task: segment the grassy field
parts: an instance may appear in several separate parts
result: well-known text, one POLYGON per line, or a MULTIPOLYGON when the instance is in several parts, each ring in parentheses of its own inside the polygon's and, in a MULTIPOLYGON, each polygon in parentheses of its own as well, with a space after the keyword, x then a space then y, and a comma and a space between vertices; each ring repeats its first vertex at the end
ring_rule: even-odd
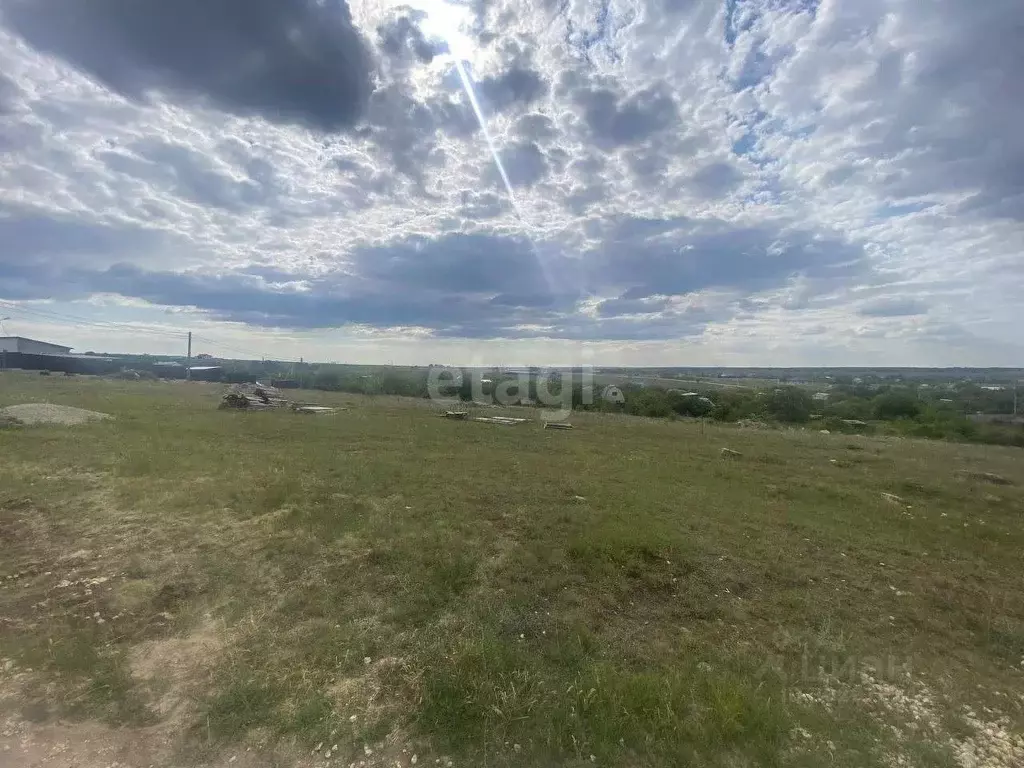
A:
POLYGON ((330 416, 217 411, 221 387, 182 383, 131 383, 0 374, 0 406, 43 401, 104 411, 116 419, 74 427, 47 426, 0 428, 0 761, 7 765, 273 765, 702 766, 1024 766, 1024 452, 1015 449, 764 430, 578 413, 572 432, 444 420, 424 402, 311 393, 303 398, 347 407, 330 416))

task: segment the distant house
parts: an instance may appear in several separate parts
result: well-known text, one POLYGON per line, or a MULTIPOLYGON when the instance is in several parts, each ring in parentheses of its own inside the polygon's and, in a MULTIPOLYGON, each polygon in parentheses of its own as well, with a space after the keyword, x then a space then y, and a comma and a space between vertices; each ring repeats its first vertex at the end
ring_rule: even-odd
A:
POLYGON ((206 353, 201 353, 195 356, 197 360, 208 360, 213 359, 213 355, 206 353))
POLYGON ((602 392, 602 399, 606 402, 617 404, 625 404, 625 397, 622 391, 619 387, 612 385, 608 385, 602 392))
POLYGON ((821 402, 828 401, 829 397, 829 394, 825 392, 817 392, 812 396, 812 400, 821 402))
POLYGON ((10 337, 0 337, 0 352, 34 355, 51 355, 62 356, 70 354, 71 347, 16 336, 10 337))

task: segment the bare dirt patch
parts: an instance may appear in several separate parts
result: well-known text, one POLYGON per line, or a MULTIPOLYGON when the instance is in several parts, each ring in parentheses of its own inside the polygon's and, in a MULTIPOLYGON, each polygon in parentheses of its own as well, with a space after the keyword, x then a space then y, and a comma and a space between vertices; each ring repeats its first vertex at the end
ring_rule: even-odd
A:
POLYGON ((211 672, 224 645, 223 635, 212 623, 187 636, 160 639, 143 642, 132 649, 129 662, 132 677, 142 685, 149 695, 154 709, 161 719, 181 720, 186 713, 193 694, 197 694, 209 685, 211 672))
POLYGON ((7 768, 107 768, 113 764, 124 766, 146 766, 160 763, 158 755, 166 749, 166 738, 150 732, 137 730, 122 730, 91 723, 41 725, 31 724, 16 718, 8 718, 0 727, 0 761, 7 768))
POLYGON ((107 414, 73 407, 42 403, 33 403, 10 406, 0 410, 0 417, 23 425, 46 424, 55 424, 70 426, 114 418, 107 414))

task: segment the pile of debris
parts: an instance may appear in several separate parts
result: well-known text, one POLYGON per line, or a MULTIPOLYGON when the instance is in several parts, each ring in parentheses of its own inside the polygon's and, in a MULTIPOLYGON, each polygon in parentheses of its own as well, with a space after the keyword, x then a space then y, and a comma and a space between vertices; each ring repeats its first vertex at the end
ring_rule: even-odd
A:
POLYGON ((243 384, 233 385, 228 393, 223 397, 220 408, 236 408, 240 409, 257 408, 288 407, 290 402, 280 397, 280 393, 272 387, 265 387, 258 384, 243 384))
POLYGON ((519 418, 500 416, 494 416, 490 417, 476 417, 471 420, 478 422, 508 426, 513 426, 527 422, 528 420, 524 418, 519 418))
MULTIPOLYGON (((447 411, 442 414, 444 418, 459 420, 463 420, 507 426, 515 426, 521 424, 527 423, 530 419, 505 416, 470 416, 469 411, 447 411)), ((542 424, 544 429, 573 429, 572 425, 566 422, 552 422, 546 421, 542 424)))
POLYGON ((254 384, 236 384, 223 396, 219 409, 249 409, 290 408, 293 412, 312 414, 332 413, 337 409, 313 404, 294 402, 281 397, 280 391, 271 386, 263 385, 258 382, 254 384))

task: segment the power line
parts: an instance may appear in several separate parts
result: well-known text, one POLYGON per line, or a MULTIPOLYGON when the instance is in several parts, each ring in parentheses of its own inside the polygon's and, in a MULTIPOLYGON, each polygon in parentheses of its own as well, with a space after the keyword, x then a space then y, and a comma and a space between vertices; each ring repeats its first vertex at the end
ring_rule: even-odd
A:
POLYGON ((0 307, 4 307, 4 311, 19 313, 49 320, 54 320, 107 330, 123 330, 135 333, 145 333, 180 339, 185 338, 186 333, 160 329, 142 325, 112 321, 93 320, 50 310, 31 308, 5 301, 0 300, 0 307))
MULTIPOLYGON (((243 349, 229 344, 213 340, 205 336, 194 335, 194 339, 201 341, 209 345, 244 355, 249 356, 249 359, 262 359, 266 356, 262 354, 257 354, 250 350, 243 349)), ((285 362, 292 363, 296 362, 295 360, 281 359, 275 358, 275 362, 285 362)))
MULTIPOLYGON (((41 308, 31 307, 0 299, 0 307, 4 308, 3 312, 11 312, 29 316, 29 319, 39 318, 84 326, 109 331, 121 331, 134 334, 147 334, 184 342, 188 335, 188 331, 174 331, 126 322, 97 320, 41 308)), ((205 344, 243 355, 249 359, 263 359, 264 355, 210 338, 211 337, 194 334, 194 340, 202 340, 205 344)), ((290 360, 280 360, 280 362, 295 362, 290 360)))

